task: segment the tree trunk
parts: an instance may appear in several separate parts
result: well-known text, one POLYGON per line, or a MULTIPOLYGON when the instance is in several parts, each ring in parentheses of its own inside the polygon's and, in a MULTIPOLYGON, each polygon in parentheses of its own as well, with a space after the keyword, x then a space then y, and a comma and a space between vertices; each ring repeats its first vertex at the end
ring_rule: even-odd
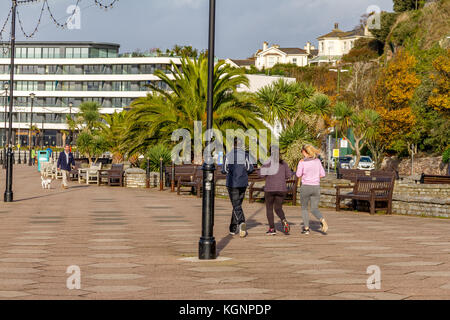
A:
POLYGON ((357 139, 359 138, 355 137, 355 146, 356 158, 354 164, 354 168, 357 168, 360 161, 361 155, 361 150, 364 145, 363 143, 361 147, 360 144, 361 138, 357 139))

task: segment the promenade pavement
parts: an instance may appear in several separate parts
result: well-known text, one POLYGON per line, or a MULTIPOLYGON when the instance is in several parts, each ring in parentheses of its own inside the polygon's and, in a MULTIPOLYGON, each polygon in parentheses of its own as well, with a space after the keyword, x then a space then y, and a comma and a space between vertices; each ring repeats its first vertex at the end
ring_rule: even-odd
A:
MULTIPOLYGON (((286 215, 292 226, 291 235, 284 235, 280 230, 276 236, 266 236, 267 224, 264 204, 245 201, 243 207, 248 222, 249 234, 247 238, 228 235, 231 207, 228 199, 216 199, 214 229, 219 256, 217 260, 200 262, 196 259, 201 228, 201 200, 186 193, 180 197, 168 190, 160 192, 156 189, 136 189, 79 184, 73 181, 68 190, 61 189, 60 180, 53 181, 51 190, 43 190, 37 168, 18 164, 14 169, 14 203, 1 203, 0 212, 0 299, 235 299, 239 300, 252 299, 450 299, 450 220, 403 216, 370 215, 365 212, 322 210, 329 224, 328 235, 319 232, 320 225, 312 219, 312 233, 302 236, 300 207, 285 206, 286 215), (66 273, 68 266, 77 265, 81 271, 81 289, 68 290, 66 282, 70 274, 66 273), (368 289, 367 284, 369 266, 378 266, 381 272, 381 289, 368 289)), ((0 170, 1 191, 5 189, 5 171, 0 170)))

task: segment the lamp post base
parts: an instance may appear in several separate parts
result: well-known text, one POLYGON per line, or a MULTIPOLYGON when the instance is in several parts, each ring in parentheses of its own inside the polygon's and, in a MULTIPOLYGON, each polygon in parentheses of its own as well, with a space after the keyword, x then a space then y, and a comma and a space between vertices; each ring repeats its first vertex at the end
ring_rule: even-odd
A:
POLYGON ((210 238, 205 238, 201 237, 199 243, 199 259, 202 260, 207 260, 216 259, 216 242, 214 237, 210 238))
POLYGON ((6 186, 4 194, 4 202, 12 202, 13 200, 12 182, 13 178, 13 167, 14 155, 12 150, 11 147, 8 147, 7 156, 6 161, 7 159, 6 172, 6 186))
POLYGON ((5 192, 4 195, 4 202, 13 202, 13 192, 5 192))

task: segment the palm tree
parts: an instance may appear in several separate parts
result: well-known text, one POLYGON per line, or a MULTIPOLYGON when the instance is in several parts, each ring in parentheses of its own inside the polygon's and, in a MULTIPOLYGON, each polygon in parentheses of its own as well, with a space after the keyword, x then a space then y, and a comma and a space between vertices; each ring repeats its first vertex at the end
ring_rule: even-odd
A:
POLYGON ((79 111, 76 116, 75 125, 78 129, 78 130, 87 132, 91 133, 98 128, 101 118, 100 111, 101 105, 96 102, 83 102, 79 107, 79 111))
MULTIPOLYGON (((169 91, 162 89, 153 83, 148 86, 154 91, 145 97, 136 99, 131 104, 132 108, 127 116, 127 136, 125 140, 129 153, 144 152, 157 141, 168 144, 171 142, 171 134, 178 129, 186 129, 194 133, 194 121, 201 121, 203 130, 205 130, 207 116, 206 109, 208 74, 208 61, 204 54, 197 59, 182 58, 181 63, 181 69, 173 63, 170 76, 159 70, 155 73, 167 87, 169 91)), ((218 129, 224 134, 226 129, 233 129, 240 128, 244 130, 266 128, 260 118, 259 109, 251 104, 248 95, 236 93, 237 86, 249 84, 242 70, 229 68, 224 62, 219 62, 214 66, 213 93, 213 128, 218 129)))
POLYGON ((100 116, 104 122, 99 123, 100 130, 100 134, 105 140, 109 150, 113 156, 113 163, 119 163, 123 161, 123 156, 122 147, 123 135, 126 134, 125 117, 126 111, 119 112, 121 113, 116 112, 112 114, 107 114, 100 116))
POLYGON ((296 120, 295 115, 306 105, 308 100, 314 95, 315 91, 313 87, 303 83, 293 82, 288 82, 284 79, 280 79, 274 83, 266 86, 262 88, 256 93, 256 97, 254 103, 261 108, 261 111, 264 117, 263 118, 266 122, 273 126, 279 123, 283 131, 294 124, 296 120))
POLYGON ((364 109, 359 111, 350 107, 345 102, 338 102, 335 107, 334 112, 337 121, 337 125, 343 136, 348 142, 350 147, 356 153, 356 157, 354 167, 358 166, 360 160, 362 148, 366 145, 369 140, 374 138, 376 134, 376 126, 380 118, 377 112, 372 109, 364 109), (351 128, 355 141, 354 143, 347 137, 351 128))
MULTIPOLYGON (((101 106, 95 102, 84 102, 79 107, 79 111, 76 115, 75 120, 71 120, 69 116, 67 120, 69 127, 77 128, 80 133, 78 136, 76 144, 79 151, 89 158, 89 163, 92 163, 92 157, 98 157, 98 155, 107 150, 107 145, 105 139, 99 134, 99 130, 101 121, 100 110, 101 106)), ((96 162, 97 158, 93 161, 96 162)))

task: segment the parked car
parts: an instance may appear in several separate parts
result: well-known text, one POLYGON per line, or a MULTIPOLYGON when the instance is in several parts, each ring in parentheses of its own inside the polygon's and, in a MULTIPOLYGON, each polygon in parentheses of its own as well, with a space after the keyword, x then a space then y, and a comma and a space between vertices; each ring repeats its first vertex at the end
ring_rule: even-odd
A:
MULTIPOLYGON (((357 169, 364 170, 371 170, 375 169, 375 167, 374 163, 370 157, 371 156, 361 156, 360 160, 358 164, 357 169)), ((354 166, 355 161, 353 158, 350 162, 350 167, 353 168, 354 166)))
POLYGON ((338 167, 341 168, 346 169, 350 169, 350 162, 352 159, 352 157, 350 156, 343 156, 345 157, 332 158, 331 164, 331 168, 334 169, 335 167, 335 162, 337 159, 338 167))

